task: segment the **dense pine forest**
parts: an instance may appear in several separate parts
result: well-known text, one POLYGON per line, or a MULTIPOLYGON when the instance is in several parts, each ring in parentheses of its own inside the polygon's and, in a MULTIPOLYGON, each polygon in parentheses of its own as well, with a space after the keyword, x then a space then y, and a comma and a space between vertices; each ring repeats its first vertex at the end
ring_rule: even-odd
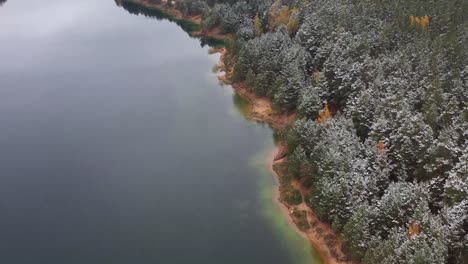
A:
POLYGON ((202 15, 202 24, 205 29, 219 28, 223 33, 234 33, 235 39, 230 45, 226 63, 235 62, 233 81, 241 83, 256 94, 271 98, 278 110, 298 113, 297 121, 281 133, 288 143, 289 173, 311 189, 308 202, 321 219, 331 224, 334 230, 342 234, 344 250, 355 260, 364 263, 419 263, 468 263, 468 6, 468 0, 260 0, 241 2, 234 0, 178 0, 173 4, 186 15, 202 15))

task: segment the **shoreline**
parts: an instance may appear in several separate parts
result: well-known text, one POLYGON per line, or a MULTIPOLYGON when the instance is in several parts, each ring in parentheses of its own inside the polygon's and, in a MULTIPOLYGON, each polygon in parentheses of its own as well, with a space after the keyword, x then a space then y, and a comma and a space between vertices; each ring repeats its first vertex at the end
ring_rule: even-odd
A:
MULTIPOLYGON (((124 1, 139 5, 149 9, 154 9, 164 13, 170 17, 176 20, 181 21, 187 21, 197 26, 201 26, 202 19, 201 15, 196 15, 186 16, 180 11, 173 6, 169 7, 166 4, 168 0, 163 0, 159 3, 156 3, 150 0, 119 0, 120 2, 124 1)), ((231 34, 222 34, 219 27, 216 27, 209 30, 200 30, 189 32, 187 32, 190 36, 195 37, 209 37, 214 38, 220 40, 229 40, 234 36, 231 34)))
MULTIPOLYGON (((291 185, 300 192, 303 200, 301 204, 297 205, 292 205, 280 199, 280 178, 286 176, 279 167, 282 165, 287 167, 287 158, 284 152, 288 148, 284 141, 276 143, 274 148, 266 157, 264 165, 274 179, 275 183, 273 190, 273 201, 279 208, 284 215, 288 224, 295 232, 308 241, 313 248, 320 257, 324 264, 355 264, 346 255, 342 250, 342 244, 338 236, 333 230, 330 225, 320 220, 309 206, 304 202, 304 198, 309 190, 293 179, 291 185), (306 213, 306 218, 309 228, 302 231, 298 224, 300 220, 292 214, 296 209, 306 213)), ((222 71, 219 80, 227 84, 231 85, 235 92, 245 100, 249 102, 249 107, 247 117, 248 119, 269 124, 273 130, 279 130, 290 124, 296 120, 296 113, 281 113, 274 110, 272 101, 264 97, 260 97, 246 89, 242 83, 231 83, 231 77, 234 70, 224 64, 224 57, 227 52, 224 47, 219 51, 220 55, 220 67, 222 71)))
POLYGON ((345 259, 348 259, 341 249, 341 242, 337 240, 336 235, 329 225, 320 221, 314 213, 311 208, 302 203, 296 206, 288 204, 280 200, 280 190, 279 192, 280 185, 279 180, 281 176, 280 170, 275 170, 275 164, 285 163, 287 159, 283 158, 275 161, 275 158, 281 151, 280 147, 277 146, 270 152, 265 161, 265 165, 267 169, 271 174, 275 181, 275 187, 273 191, 273 202, 279 207, 287 221, 288 225, 298 234, 309 242, 315 251, 320 257, 324 264, 350 264, 354 262, 345 259), (311 220, 317 223, 314 227, 310 227, 308 230, 304 231, 299 228, 297 224, 298 219, 294 218, 293 211, 296 210, 305 210, 307 213, 308 223, 311 220), (325 238, 328 234, 334 236, 333 247, 330 247, 325 238), (338 258, 334 257, 330 251, 335 250, 341 256, 338 258))
MULTIPOLYGON (((264 165, 275 181, 275 185, 272 191, 273 202, 277 205, 284 215, 288 224, 297 234, 306 239, 320 257, 324 264, 355 264, 341 251, 341 242, 338 236, 327 223, 320 221, 311 208, 305 204, 304 199, 307 190, 299 183, 293 179, 291 183, 294 189, 298 190, 301 194, 303 201, 300 205, 291 205, 280 199, 280 178, 286 176, 279 167, 282 165, 286 167, 287 159, 284 154, 284 151, 287 147, 284 142, 277 142, 275 147, 266 157, 264 165), (301 230, 298 224, 299 219, 292 214, 295 209, 306 213, 306 218, 309 228, 305 230, 301 230)), ((269 124, 273 130, 279 130, 290 124, 296 120, 296 113, 281 113, 274 110, 272 101, 264 97, 260 97, 246 89, 242 83, 232 83, 231 78, 233 72, 232 65, 224 65, 224 59, 228 52, 224 47, 213 51, 220 54, 219 63, 214 67, 219 67, 220 71, 218 77, 219 80, 231 86, 235 93, 248 102, 248 113, 246 117, 251 120, 269 124)), ((177 20, 183 21, 187 21, 199 26, 201 23, 201 15, 193 16, 186 16, 174 7, 167 7, 164 0, 159 3, 152 2, 151 0, 123 0, 152 9, 156 9, 177 20)), ((210 37, 222 40, 228 40, 232 38, 233 34, 221 34, 219 27, 208 30, 200 30, 192 32, 187 32, 194 37, 210 37)))

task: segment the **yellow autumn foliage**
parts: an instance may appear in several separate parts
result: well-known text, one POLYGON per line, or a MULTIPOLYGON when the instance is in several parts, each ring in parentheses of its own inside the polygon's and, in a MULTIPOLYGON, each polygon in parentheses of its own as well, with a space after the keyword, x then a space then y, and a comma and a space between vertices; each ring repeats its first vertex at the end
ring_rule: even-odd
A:
POLYGON ((289 20, 287 24, 287 27, 289 35, 292 36, 298 31, 300 24, 299 18, 297 14, 298 13, 298 9, 294 7, 290 11, 289 20))
POLYGON ((318 115, 317 122, 320 123, 324 123, 325 121, 331 117, 331 112, 330 112, 328 104, 326 103, 323 109, 319 112, 319 117, 318 115))
POLYGON ((385 149, 385 145, 384 140, 379 140, 378 145, 377 143, 378 154, 382 155, 383 154, 384 154, 385 149))
POLYGON ((282 0, 278 0, 271 6, 270 11, 270 13, 268 19, 268 23, 270 30, 274 30, 276 27, 276 17, 277 17, 282 4, 281 1, 282 0))
POLYGON ((287 6, 285 6, 281 8, 278 14, 274 19, 275 23, 275 27, 276 27, 282 24, 286 25, 289 21, 290 13, 289 7, 287 6))
POLYGON ((286 25, 288 31, 291 36, 296 33, 300 25, 299 17, 297 15, 299 10, 295 7, 291 8, 288 6, 282 6, 281 1, 279 0, 274 3, 270 9, 270 12, 268 21, 269 29, 274 31, 278 26, 282 25, 286 25))
POLYGON ((422 31, 428 30, 427 29, 429 25, 430 21, 430 20, 429 16, 425 15, 426 16, 419 17, 411 15, 410 17, 409 15, 410 26, 412 26, 422 31))
POLYGON ((315 82, 319 82, 320 80, 320 71, 316 69, 315 69, 312 75, 313 79, 315 82))
POLYGON ((262 24, 259 16, 258 13, 257 13, 255 17, 254 24, 255 35, 258 36, 262 35, 263 33, 262 24))
POLYGON ((410 227, 409 225, 408 236, 410 238, 414 236, 419 234, 421 230, 419 229, 421 229, 419 224, 415 223, 413 223, 410 227))

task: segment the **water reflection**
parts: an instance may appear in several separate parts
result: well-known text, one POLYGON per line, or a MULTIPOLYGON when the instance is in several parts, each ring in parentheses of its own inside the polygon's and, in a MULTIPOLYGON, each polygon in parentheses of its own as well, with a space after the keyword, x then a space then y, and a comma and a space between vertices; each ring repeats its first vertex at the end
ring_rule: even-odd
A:
MULTIPOLYGON (((39 263, 56 264, 199 263, 214 264, 303 263, 293 261, 300 253, 289 250, 300 248, 287 239, 287 234, 296 235, 285 223, 279 232, 270 222, 284 223, 284 217, 277 211, 275 220, 267 214, 275 209, 270 197, 259 199, 257 167, 249 166, 249 157, 266 146, 272 146, 270 129, 260 126, 245 126, 232 117, 231 95, 220 88, 210 70, 217 56, 209 57, 196 41, 190 39, 172 23, 160 23, 125 13, 111 1, 79 0, 57 0, 39 1, 15 0, 0 8, 0 146, 0 211, 0 263, 29 264, 39 263), (263 203, 273 209, 263 214, 263 203)), ((260 184, 266 195, 271 195, 271 176, 265 173, 260 184)), ((239 108, 244 103, 239 99, 239 108)))
MULTIPOLYGON (((192 37, 192 33, 200 30, 200 26, 187 20, 179 19, 175 18, 160 10, 155 8, 149 8, 129 1, 123 0, 115 0, 116 5, 123 8, 131 14, 138 15, 142 15, 146 17, 155 19, 160 20, 167 20, 175 23, 183 29, 183 31, 187 33, 192 37)), ((216 38, 203 36, 204 37, 199 37, 201 46, 217 47, 225 45, 225 41, 216 38)))
POLYGON ((184 31, 190 33, 199 30, 199 26, 189 21, 181 20, 176 19, 157 9, 153 8, 148 8, 138 4, 131 2, 123 0, 115 0, 117 6, 122 7, 130 13, 136 15, 142 15, 149 18, 153 18, 159 20, 168 20, 175 23, 181 27, 184 31))

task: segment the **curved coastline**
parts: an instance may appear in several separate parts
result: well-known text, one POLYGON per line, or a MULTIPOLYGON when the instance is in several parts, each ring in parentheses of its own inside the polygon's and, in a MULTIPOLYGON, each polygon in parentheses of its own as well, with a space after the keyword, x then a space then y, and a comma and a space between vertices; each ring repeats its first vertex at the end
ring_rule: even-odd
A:
MULTIPOLYGON (((278 142, 273 150, 269 151, 265 158, 263 164, 265 168, 274 179, 275 185, 272 191, 272 197, 274 204, 278 206, 287 221, 289 227, 302 237, 307 240, 320 257, 325 264, 335 264, 354 263, 341 251, 341 242, 338 236, 329 225, 319 220, 311 208, 307 206, 304 202, 298 205, 291 205, 280 199, 280 178, 284 176, 284 166, 287 166, 287 159, 284 154, 284 151, 287 147, 284 142, 278 142), (309 228, 302 231, 298 224, 299 219, 293 215, 294 210, 299 210, 306 213, 309 228)), ((218 77, 221 82, 231 85, 235 93, 248 102, 248 109, 245 117, 250 120, 269 124, 273 130, 278 131, 294 121, 296 118, 296 113, 281 113, 274 110, 272 103, 268 98, 260 97, 246 89, 242 83, 233 83, 231 80, 233 70, 231 65, 224 65, 224 58, 228 52, 224 47, 214 50, 220 53, 220 63, 214 67, 221 69, 221 73, 218 77)), ((221 34, 218 27, 208 31, 203 31, 198 28, 201 22, 201 16, 184 16, 180 11, 173 7, 166 6, 165 1, 158 3, 153 2, 150 0, 116 0, 117 5, 121 6, 125 2, 139 5, 145 8, 156 10, 165 14, 170 21, 174 21, 179 24, 189 23, 196 26, 184 28, 190 36, 198 38, 208 37, 221 41, 228 41, 234 36, 221 34)), ((304 198, 304 188, 298 182, 292 181, 292 186, 300 192, 304 198)))

